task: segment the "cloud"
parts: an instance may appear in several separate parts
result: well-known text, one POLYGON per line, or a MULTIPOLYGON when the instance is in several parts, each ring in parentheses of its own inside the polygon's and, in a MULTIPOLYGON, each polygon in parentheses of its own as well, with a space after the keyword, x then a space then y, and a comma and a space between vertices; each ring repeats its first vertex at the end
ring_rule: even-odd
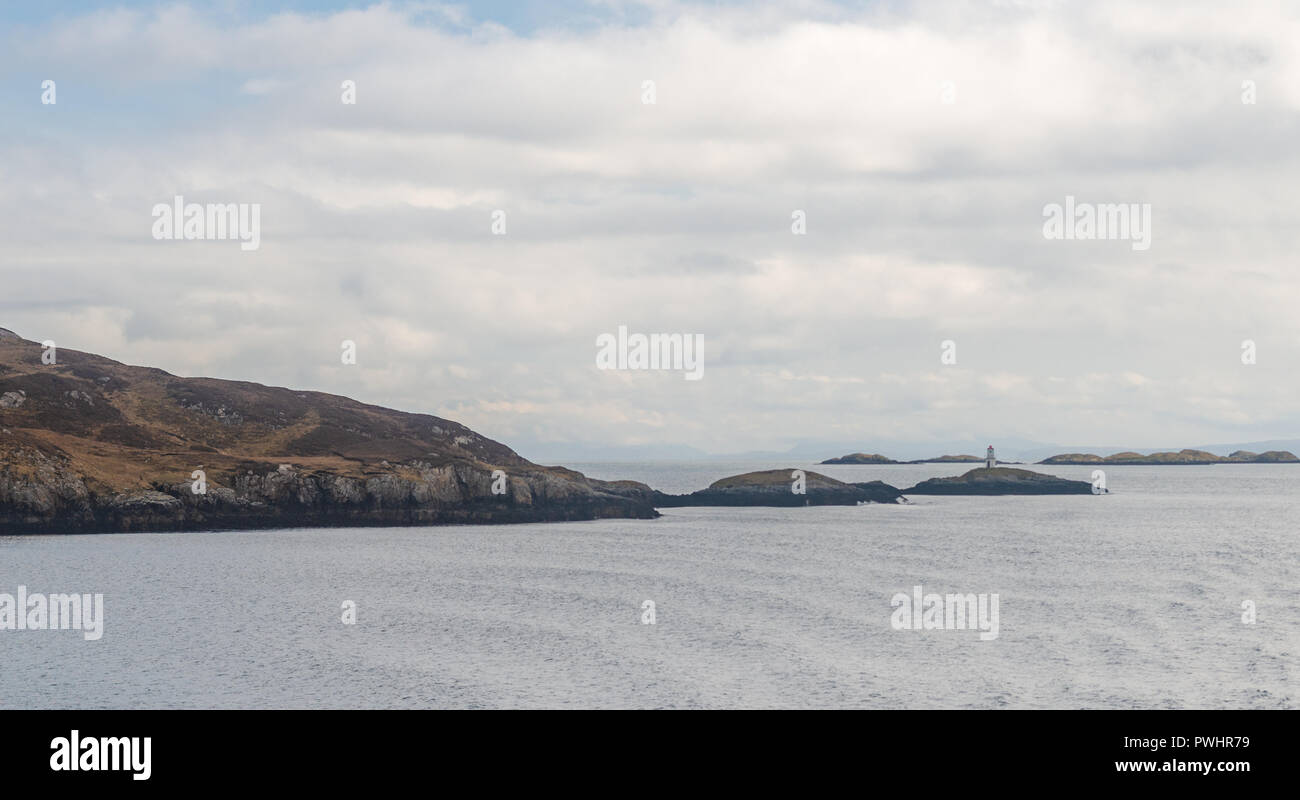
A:
POLYGON ((921 439, 978 430, 1054 440, 1152 443, 1294 436, 1300 325, 1295 314, 1296 201, 1300 19, 1275 3, 1232 12, 1208 3, 1158 11, 1107 3, 901 4, 858 11, 830 4, 744 7, 663 4, 592 7, 601 24, 513 32, 456 7, 386 4, 341 13, 230 19, 182 5, 62 18, 11 34, 0 68, 35 80, 9 106, 0 174, 0 236, 6 238, 4 324, 23 334, 179 372, 297 385, 452 417, 493 437, 622 443, 679 441, 711 450, 759 449, 828 436, 921 439), (262 204, 262 249, 245 254, 232 242, 156 242, 149 237, 149 208, 178 194, 194 201, 262 204), (706 378, 595 370, 595 337, 625 324, 633 331, 704 334, 706 378), (1153 247, 1136 253, 1124 242, 1044 241, 1041 209, 1072 195, 1085 202, 1151 203, 1153 247), (59 104, 42 106, 36 88, 44 77, 59 80, 59 104), (338 363, 340 340, 358 342, 357 369, 338 363), (1239 343, 1259 342, 1259 364, 1241 365, 1239 343), (940 365, 940 341, 957 342, 958 365, 940 365), (340 103, 342 80, 356 81, 357 104, 340 103), (506 211, 507 235, 491 235, 493 211, 506 211), (791 233, 792 211, 805 211, 807 235, 791 233), (1244 80, 1256 82, 1258 103, 1241 103, 1244 80), (656 103, 642 103, 643 80, 655 81, 656 103))

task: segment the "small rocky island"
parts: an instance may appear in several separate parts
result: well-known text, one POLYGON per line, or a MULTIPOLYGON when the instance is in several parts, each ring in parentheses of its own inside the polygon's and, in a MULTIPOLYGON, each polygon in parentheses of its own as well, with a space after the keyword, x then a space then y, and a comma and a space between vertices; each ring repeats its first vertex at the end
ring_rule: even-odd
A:
POLYGON ((969 471, 960 476, 928 479, 903 492, 904 494, 927 495, 1021 495, 1092 494, 1092 483, 1085 481, 1071 480, 1028 470, 1002 467, 981 467, 969 471))
POLYGON ((865 465, 874 464, 887 465, 910 464, 946 463, 979 463, 985 459, 972 455, 945 455, 933 458, 908 461, 898 461, 879 454, 854 453, 843 456, 824 460, 818 463, 825 465, 865 465))
POLYGON ((720 479, 706 488, 687 495, 671 495, 655 492, 652 501, 657 508, 699 506, 757 506, 780 507, 835 505, 857 505, 867 503, 898 503, 907 501, 898 489, 880 481, 857 483, 847 483, 813 472, 803 472, 803 486, 797 486, 797 469, 778 469, 747 473, 720 479), (797 493, 796 488, 803 488, 803 493, 797 493))

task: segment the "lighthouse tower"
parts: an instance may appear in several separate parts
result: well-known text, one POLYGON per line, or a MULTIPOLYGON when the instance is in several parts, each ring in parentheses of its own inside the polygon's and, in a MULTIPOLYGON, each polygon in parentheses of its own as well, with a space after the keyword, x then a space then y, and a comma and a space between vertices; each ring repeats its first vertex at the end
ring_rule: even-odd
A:
POLYGON ((986 458, 986 468, 990 469, 995 467, 997 462, 996 461, 995 452, 993 446, 989 445, 987 449, 986 458))

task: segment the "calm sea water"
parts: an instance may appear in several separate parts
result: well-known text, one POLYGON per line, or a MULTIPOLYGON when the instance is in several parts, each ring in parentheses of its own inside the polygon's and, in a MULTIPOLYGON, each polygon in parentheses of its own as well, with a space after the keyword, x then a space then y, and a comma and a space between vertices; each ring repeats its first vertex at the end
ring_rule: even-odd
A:
MULTIPOLYGON (((0 707, 438 707, 884 707, 1293 708, 1300 705, 1296 687, 1300 634, 1300 466, 1236 465, 1203 467, 1121 467, 1108 470, 1109 496, 1015 497, 918 497, 911 506, 667 510, 663 519, 540 525, 0 538, 0 592, 103 592, 106 618, 103 639, 89 642, 75 631, 0 631, 0 707), (919 584, 928 592, 999 594, 999 637, 982 642, 975 631, 898 631, 890 626, 890 597, 919 584), (341 603, 357 603, 357 624, 341 623, 341 603), (655 625, 641 624, 645 600, 655 602, 655 625), (1244 600, 1255 603, 1257 623, 1242 623, 1244 600)), ((690 491, 728 474, 777 466, 810 468, 846 480, 883 480, 904 488, 926 477, 963 473, 965 465, 843 466, 748 464, 574 464, 595 477, 639 479, 667 491, 690 491)), ((1051 473, 1088 480, 1090 467, 1054 467, 1051 473)))

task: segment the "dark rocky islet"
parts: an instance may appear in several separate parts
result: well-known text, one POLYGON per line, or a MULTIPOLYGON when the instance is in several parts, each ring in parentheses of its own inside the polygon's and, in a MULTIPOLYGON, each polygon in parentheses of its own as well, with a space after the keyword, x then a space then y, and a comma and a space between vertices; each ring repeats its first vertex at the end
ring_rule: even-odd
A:
POLYGON ((866 503, 889 503, 906 502, 899 489, 879 481, 856 483, 846 483, 815 472, 803 471, 803 493, 796 493, 796 468, 752 472, 720 479, 704 489, 686 495, 671 495, 655 492, 653 498, 656 507, 719 506, 757 506, 780 507, 833 505, 856 505, 866 503))
POLYGON ((1032 495, 1065 494, 1093 494, 1093 486, 1090 482, 1066 479, 1029 470, 1001 467, 982 467, 967 472, 959 476, 929 479, 903 491, 904 495, 1032 495))

